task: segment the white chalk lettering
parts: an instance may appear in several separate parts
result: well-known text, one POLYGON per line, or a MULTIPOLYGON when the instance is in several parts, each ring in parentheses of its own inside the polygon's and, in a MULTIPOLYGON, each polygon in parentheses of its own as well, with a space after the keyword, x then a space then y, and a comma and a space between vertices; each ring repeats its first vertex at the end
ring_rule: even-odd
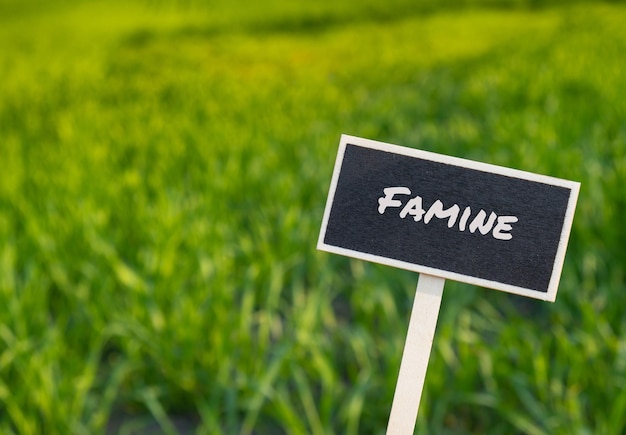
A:
POLYGON ((464 211, 462 215, 459 223, 459 227, 460 231, 465 231, 466 227, 467 220, 468 220, 471 214, 471 207, 467 206, 464 211))
POLYGON ((448 218, 448 227, 451 228, 453 227, 457 219, 460 208, 456 204, 449 208, 445 210, 443 208, 443 204, 440 200, 436 200, 431 206, 426 214, 424 218, 424 223, 428 224, 434 215, 435 216, 440 219, 448 218))
POLYGON ((492 211, 488 219, 485 223, 486 212, 481 209, 477 215, 473 219, 469 226, 469 232, 474 233, 478 229, 481 234, 485 235, 490 232, 497 217, 497 215, 492 211))
POLYGON ((412 216, 415 222, 423 221, 424 224, 429 224, 435 218, 442 220, 447 219, 447 228, 453 228, 457 225, 458 230, 464 232, 467 228, 472 235, 477 231, 483 235, 491 234, 496 240, 511 240, 513 236, 510 232, 513 228, 511 224, 518 222, 518 218, 514 216, 498 216, 493 210, 488 214, 482 209, 471 219, 472 209, 469 205, 465 207, 457 223, 461 209, 457 203, 445 209, 444 203, 437 198, 426 211, 424 207, 423 198, 419 195, 407 200, 395 199, 396 195, 411 196, 411 191, 408 187, 396 186, 383 189, 384 196, 378 197, 378 213, 382 215, 389 208, 400 208, 399 217, 404 219, 408 216, 412 216))
POLYGON ((500 240, 509 240, 513 237, 511 234, 506 232, 512 229, 511 223, 514 223, 518 221, 518 218, 514 216, 499 216, 497 220, 497 224, 493 230, 493 237, 500 240))
POLYGON ((400 213, 400 217, 404 219, 408 215, 406 214, 412 215, 415 221, 418 222, 421 220, 425 212, 423 208, 422 202, 422 198, 420 196, 416 196, 416 197, 408 201, 407 203, 400 213))
POLYGON ((378 199, 378 203, 379 205, 378 210, 379 214, 383 214, 387 207, 400 207, 403 203, 399 200, 394 200, 393 196, 397 194, 410 195, 411 193, 410 189, 403 187, 390 187, 383 189, 385 196, 378 199))

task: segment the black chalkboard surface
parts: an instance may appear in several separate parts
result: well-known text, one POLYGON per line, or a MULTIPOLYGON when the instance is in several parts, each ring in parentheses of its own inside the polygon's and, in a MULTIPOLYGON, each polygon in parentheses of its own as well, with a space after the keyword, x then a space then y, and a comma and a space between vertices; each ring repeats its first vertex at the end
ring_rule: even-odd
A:
POLYGON ((350 136, 342 135, 318 243, 318 249, 545 300, 554 302, 579 189, 579 183, 350 136))

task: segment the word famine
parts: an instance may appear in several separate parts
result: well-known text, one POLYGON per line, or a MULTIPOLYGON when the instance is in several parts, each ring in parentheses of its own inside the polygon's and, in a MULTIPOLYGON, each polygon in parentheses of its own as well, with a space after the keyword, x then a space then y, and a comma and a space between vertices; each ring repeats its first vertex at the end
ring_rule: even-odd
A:
POLYGON ((482 209, 472 217, 472 209, 468 205, 461 214, 461 209, 457 204, 445 209, 442 201, 437 199, 426 211, 423 207, 422 197, 416 196, 410 199, 403 205, 403 201, 393 198, 398 195, 411 196, 411 190, 406 187, 388 187, 383 189, 384 195, 378 199, 378 211, 382 216, 388 208, 398 208, 402 207, 399 213, 400 218, 405 219, 408 215, 412 216, 415 222, 423 221, 426 225, 434 218, 448 220, 447 225, 449 229, 455 227, 463 233, 467 228, 471 234, 477 232, 483 235, 491 234, 496 240, 512 240, 511 225, 519 220, 516 216, 498 216, 492 211, 489 215, 482 209))

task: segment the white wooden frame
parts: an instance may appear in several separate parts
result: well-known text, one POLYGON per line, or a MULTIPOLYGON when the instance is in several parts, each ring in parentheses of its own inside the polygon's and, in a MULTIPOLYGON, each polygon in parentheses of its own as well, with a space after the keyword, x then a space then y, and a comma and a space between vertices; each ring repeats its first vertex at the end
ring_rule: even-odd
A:
POLYGON ((320 250, 430 275, 503 291, 524 296, 553 302, 555 301, 571 228, 580 187, 580 183, 500 166, 425 151, 347 135, 342 135, 334 168, 317 247, 320 250), (568 188, 571 192, 569 199, 558 247, 547 292, 539 291, 433 268, 325 244, 324 238, 347 143, 364 147, 427 160, 530 181, 568 188))

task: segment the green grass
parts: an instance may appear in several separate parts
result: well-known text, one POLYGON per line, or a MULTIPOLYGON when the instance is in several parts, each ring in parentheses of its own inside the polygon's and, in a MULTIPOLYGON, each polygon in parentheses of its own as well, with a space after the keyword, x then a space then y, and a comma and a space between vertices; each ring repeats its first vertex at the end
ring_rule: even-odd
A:
POLYGON ((230 3, 90 2, 0 2, 0 433, 103 433, 107 427, 126 432, 155 425, 166 433, 176 433, 180 420, 194 425, 198 433, 384 433, 391 404, 417 275, 319 252, 314 249, 341 132, 583 182, 558 297, 554 305, 447 281, 417 427, 419 434, 622 434, 626 429, 626 323, 624 319, 626 246, 626 73, 624 69, 626 6, 619 4, 579 4, 534 8, 457 8, 451 0, 439 10, 435 2, 293 2, 274 1, 238 7, 230 3))

